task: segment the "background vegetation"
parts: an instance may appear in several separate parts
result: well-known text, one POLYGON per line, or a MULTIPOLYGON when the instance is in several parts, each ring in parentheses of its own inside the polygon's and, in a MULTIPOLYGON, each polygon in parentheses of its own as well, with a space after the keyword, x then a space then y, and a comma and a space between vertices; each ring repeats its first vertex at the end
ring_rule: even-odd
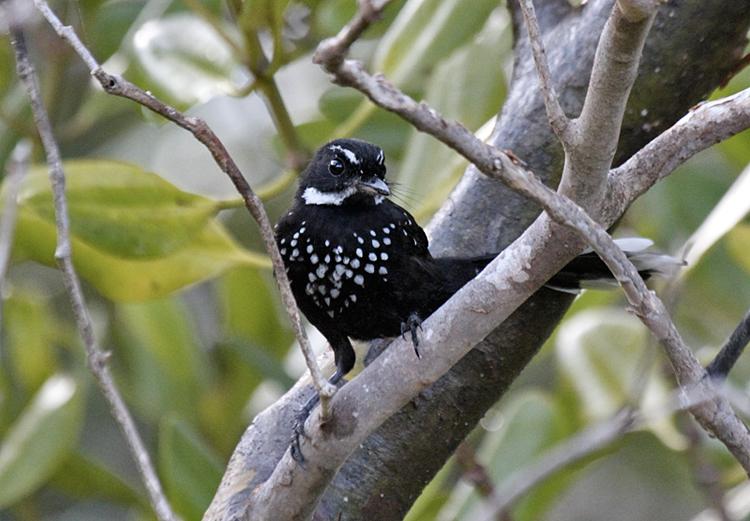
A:
MULTIPOLYGON (((112 351, 111 365, 153 453, 170 501, 185 520, 199 519, 209 503, 231 450, 254 414, 292 385, 304 368, 277 296, 257 233, 229 183, 190 135, 94 87, 84 67, 40 20, 28 35, 46 99, 67 166, 76 266, 84 280, 101 344, 112 351)), ((347 22, 356 8, 353 0, 119 1, 79 0, 52 5, 106 66, 173 104, 209 121, 276 219, 292 199, 295 173, 311 150, 335 136, 353 136, 379 143, 386 151, 390 180, 399 182, 397 199, 425 225, 467 166, 452 151, 363 100, 360 94, 331 85, 309 58, 317 43, 347 22)), ((58 272, 53 269, 54 218, 41 148, 34 147, 36 163, 22 185, 12 268, 4 285, 0 366, 0 520, 151 519, 153 515, 122 440, 89 375, 58 272)), ((511 393, 484 418, 459 455, 444 468, 412 510, 409 521, 470 519, 481 498, 469 469, 478 462, 496 484, 544 450, 590 423, 610 417, 624 403, 659 404, 675 387, 642 325, 626 313, 619 293, 589 292, 582 296, 511 393)), ((685 417, 658 409, 650 428, 627 435, 583 466, 565 470, 546 482, 514 509, 513 519, 687 519, 707 506, 712 483, 730 487, 744 478, 741 469, 715 443, 696 435, 685 417)), ((502 103, 511 64, 512 31, 505 7, 492 0, 401 0, 354 50, 408 92, 481 133, 502 103)), ((725 236, 703 229, 714 245, 682 274, 670 293, 678 328, 702 358, 710 359, 750 303, 750 223, 739 224, 725 236)), ((750 134, 746 132, 698 156, 640 200, 620 224, 621 234, 637 233, 653 238, 660 248, 678 254, 750 160, 750 134)), ((0 51, 0 165, 21 137, 37 140, 24 93, 16 81, 11 49, 4 36, 0 51)), ((731 376, 734 387, 746 392, 750 363, 742 360, 731 376)), ((716 96, 750 87, 750 72, 744 70, 716 96)))

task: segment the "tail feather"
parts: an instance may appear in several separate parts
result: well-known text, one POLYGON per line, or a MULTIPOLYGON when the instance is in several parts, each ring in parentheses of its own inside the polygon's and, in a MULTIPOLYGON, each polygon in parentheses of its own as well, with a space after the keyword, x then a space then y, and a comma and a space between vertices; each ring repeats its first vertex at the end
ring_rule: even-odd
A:
MULTIPOLYGON (((575 258, 546 284, 547 288, 570 293, 576 293, 583 289, 608 288, 619 285, 604 262, 592 250, 588 250, 575 258)), ((624 251, 644 279, 654 276, 671 276, 676 270, 685 265, 685 261, 672 256, 656 252, 644 251, 653 244, 650 240, 638 237, 614 240, 617 245, 624 251)))

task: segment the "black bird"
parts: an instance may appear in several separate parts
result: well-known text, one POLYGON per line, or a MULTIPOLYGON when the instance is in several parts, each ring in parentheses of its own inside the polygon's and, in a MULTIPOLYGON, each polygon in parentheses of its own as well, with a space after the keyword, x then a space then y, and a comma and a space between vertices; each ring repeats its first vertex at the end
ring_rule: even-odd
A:
MULTIPOLYGON (((294 296, 302 312, 329 342, 334 352, 336 371, 330 381, 336 385, 355 364, 355 354, 349 339, 366 340, 398 336, 410 331, 416 351, 419 324, 483 269, 495 256, 434 258, 430 253, 425 233, 408 212, 390 200, 383 150, 374 145, 354 139, 337 139, 320 148, 304 172, 293 205, 276 226, 276 239, 286 266, 294 296)), ((615 283, 608 269, 593 252, 580 255, 549 281, 548 288, 574 292, 581 287, 581 281, 615 283)), ((634 252, 630 257, 645 277, 682 263, 669 256, 639 251, 652 244, 645 239, 629 239, 620 242, 624 250, 634 252)))

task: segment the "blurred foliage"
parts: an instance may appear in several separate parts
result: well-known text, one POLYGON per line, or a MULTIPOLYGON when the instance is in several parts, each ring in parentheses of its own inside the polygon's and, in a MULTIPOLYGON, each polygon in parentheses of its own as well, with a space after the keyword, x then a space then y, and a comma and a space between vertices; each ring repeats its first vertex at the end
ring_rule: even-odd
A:
MULTIPOLYGON (((202 147, 189 136, 129 102, 103 94, 93 86, 77 57, 40 22, 29 38, 66 167, 75 264, 84 281, 99 341, 112 353, 111 368, 147 440, 171 502, 185 521, 201 519, 236 441, 258 409, 292 385, 302 368, 257 232, 228 183, 202 147)), ((272 219, 278 218, 294 192, 291 157, 304 155, 334 136, 354 136, 383 145, 399 201, 426 223, 464 172, 465 162, 440 143, 374 106, 357 92, 332 85, 309 60, 318 41, 337 32, 356 10, 354 0, 80 0, 53 2, 55 11, 75 28, 103 65, 191 114, 206 118, 233 154, 249 181, 265 196, 272 219)), ((618 293, 588 292, 577 300, 567 318, 505 400, 490 411, 466 442, 496 485, 572 434, 628 405, 639 405, 650 417, 643 429, 546 480, 512 510, 513 519, 682 519, 704 507, 690 483, 689 452, 697 450, 715 466, 725 486, 742 478, 736 466, 715 441, 690 446, 672 409, 675 388, 660 354, 639 322, 627 314, 618 293)), ((43 155, 36 146, 36 163, 22 187, 11 269, 4 290, 0 358, 0 520, 78 519, 149 519, 153 516, 129 456, 98 392, 91 392, 82 350, 54 262, 55 224, 43 155)), ((476 131, 485 131, 507 93, 505 74, 511 61, 511 29, 507 11, 494 0, 398 0, 353 48, 354 54, 408 92, 476 131)), ((702 358, 708 361, 750 303, 750 222, 711 235, 705 252, 668 291, 680 330, 702 358)), ((699 155, 637 202, 623 221, 624 230, 653 237, 663 250, 680 250, 750 161, 750 134, 746 132, 699 155)), ((474 520, 484 500, 452 459, 431 483, 410 512, 408 520, 474 520)), ((0 165, 21 136, 36 139, 6 36, 0 46, 0 165)), ((743 359, 732 375, 733 384, 746 391, 750 364, 743 359)), ((717 97, 750 86, 750 70, 744 70, 717 97)))

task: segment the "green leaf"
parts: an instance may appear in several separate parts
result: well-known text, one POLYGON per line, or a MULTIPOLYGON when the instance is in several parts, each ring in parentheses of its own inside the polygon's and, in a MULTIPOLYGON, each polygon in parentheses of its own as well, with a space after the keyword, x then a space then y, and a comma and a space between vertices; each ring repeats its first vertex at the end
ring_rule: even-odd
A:
POLYGON ((268 273, 262 273, 256 269, 243 268, 230 271, 219 281, 219 291, 225 324, 224 328, 231 335, 256 345, 261 346, 279 360, 285 356, 294 338, 279 299, 278 294, 268 273))
MULTIPOLYGON (((72 234, 81 241, 103 252, 125 258, 150 258, 161 257, 186 245, 209 221, 219 210, 220 202, 182 191, 155 174, 146 172, 137 166, 121 162, 101 160, 75 160, 64 163, 66 178, 66 191, 72 234)), ((47 166, 38 165, 30 171, 19 194, 19 206, 51 224, 56 222, 47 166)))
POLYGON ((159 468, 167 492, 174 506, 186 521, 200 520, 208 506, 220 482, 223 468, 219 459, 188 424, 175 415, 169 415, 160 423, 159 436, 159 468))
MULTIPOLYGON (((184 287, 213 277, 232 267, 247 265, 255 266, 268 265, 268 260, 263 256, 243 250, 228 234, 218 221, 212 219, 187 245, 164 257, 152 259, 121 258, 91 246, 74 236, 72 240, 73 262, 79 274, 105 296, 116 301, 132 302, 148 300, 165 296, 184 287)), ((55 267, 54 255, 56 232, 55 226, 32 212, 22 209, 19 213, 17 227, 15 252, 22 258, 29 259, 55 267)))
POLYGON ((82 425, 84 400, 80 386, 72 377, 65 375, 57 375, 48 379, 16 421, 9 429, 0 447, 0 508, 9 506, 29 495, 46 482, 50 476, 64 460, 76 444, 82 425))
MULTIPOLYGON (((495 115, 506 94, 505 80, 500 66, 503 49, 510 49, 510 22, 506 14, 491 17, 483 30, 474 41, 465 45, 437 66, 428 80, 425 100, 448 118, 460 121, 469 129, 477 129, 495 115)), ((415 200, 436 209, 456 183, 465 169, 467 163, 452 150, 429 135, 412 129, 405 148, 406 153, 396 179, 401 187, 415 200)))
POLYGON ((608 419, 637 396, 646 416, 652 414, 655 418, 648 426, 665 445, 675 450, 682 450, 686 445, 686 440, 676 428, 672 416, 665 416, 663 410, 671 401, 673 393, 670 385, 656 363, 647 368, 643 367, 645 350, 653 349, 649 342, 648 334, 641 322, 624 310, 610 309, 589 309, 580 312, 563 323, 556 337, 555 347, 563 377, 577 397, 586 419, 592 421, 608 419))
POLYGON ((73 453, 65 460, 49 483, 59 490, 77 499, 87 500, 94 499, 105 499, 118 502, 126 505, 137 506, 146 512, 151 510, 147 497, 141 492, 103 464, 79 453, 73 453))
POLYGON ((127 363, 129 376, 127 386, 132 400, 142 415, 156 420, 167 411, 179 411, 183 417, 198 418, 202 392, 207 386, 211 375, 208 359, 202 347, 196 340, 196 332, 193 326, 193 318, 183 303, 174 297, 135 304, 119 304, 116 309, 116 327, 124 348, 122 354, 127 363))
MULTIPOLYGON (((523 393, 501 408, 499 427, 494 427, 488 419, 482 421, 486 426, 497 430, 488 432, 477 450, 477 461, 484 466, 492 483, 499 485, 514 472, 523 468, 568 434, 569 422, 560 405, 542 393, 533 391, 523 393)), ((477 519, 484 505, 484 501, 471 483, 459 482, 437 519, 469 520, 477 519)), ((568 484, 567 478, 558 481, 553 479, 535 489, 514 508, 512 519, 522 521, 540 519, 553 500, 568 484)))
POLYGON ((62 326, 50 307, 47 299, 36 293, 15 289, 5 303, 5 312, 3 318, 3 328, 6 338, 6 345, 10 371, 19 387, 29 393, 33 393, 57 370, 58 362, 53 348, 60 335, 62 326))
POLYGON ((406 90, 416 89, 435 64, 478 32, 486 22, 490 14, 498 5, 497 0, 409 0, 403 7, 379 43, 373 62, 372 70, 385 74, 393 83, 406 90))
POLYGON ((743 267, 746 271, 750 272, 750 244, 750 224, 740 224, 733 229, 727 236, 727 247, 731 257, 743 267))
POLYGON ((233 94, 240 86, 248 81, 247 73, 233 54, 232 49, 210 25, 202 19, 192 14, 179 13, 146 22, 134 33, 132 47, 136 64, 148 87, 160 97, 181 108, 186 108, 200 102, 204 102, 215 96, 233 94))

